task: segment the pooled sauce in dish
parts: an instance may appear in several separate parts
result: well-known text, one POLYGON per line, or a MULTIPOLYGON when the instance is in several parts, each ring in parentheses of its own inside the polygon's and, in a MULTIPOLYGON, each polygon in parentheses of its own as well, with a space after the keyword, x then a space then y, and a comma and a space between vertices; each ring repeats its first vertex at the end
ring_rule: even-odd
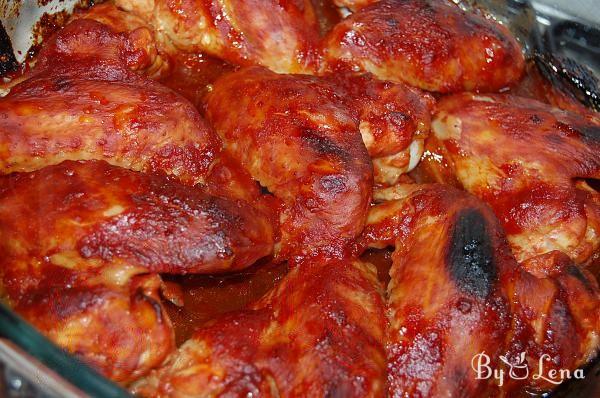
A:
POLYGON ((184 53, 172 58, 172 68, 169 74, 159 81, 166 86, 177 92, 193 103, 197 108, 201 102, 202 97, 210 90, 210 85, 223 74, 234 70, 234 66, 216 58, 203 54, 184 53))
POLYGON ((183 306, 179 307, 167 301, 165 305, 168 313, 173 323, 176 337, 176 344, 180 345, 190 337, 196 329, 206 322, 222 314, 242 309, 264 295, 284 277, 288 270, 287 263, 276 263, 264 258, 251 267, 241 272, 221 275, 195 275, 179 276, 163 275, 164 280, 177 283, 181 288, 183 295, 183 306))
MULTIPOLYGON (((179 307, 165 300, 165 306, 174 326, 176 341, 178 346, 191 337, 194 331, 200 327, 206 322, 225 313, 242 309, 258 299, 279 283, 289 270, 286 263, 275 263, 268 259, 262 259, 253 266, 241 272, 221 275, 200 275, 174 276, 162 275, 165 281, 177 283, 181 287, 183 295, 183 306, 179 307)), ((372 264, 377 268, 379 278, 385 287, 389 279, 389 269, 391 265, 391 250, 369 250, 360 259, 372 264)))

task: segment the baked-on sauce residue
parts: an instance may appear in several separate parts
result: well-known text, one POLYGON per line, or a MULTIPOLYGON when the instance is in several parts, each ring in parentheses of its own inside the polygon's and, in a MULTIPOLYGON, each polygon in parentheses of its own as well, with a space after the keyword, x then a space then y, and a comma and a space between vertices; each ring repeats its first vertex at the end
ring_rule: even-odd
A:
MULTIPOLYGON (((163 275, 163 279, 169 282, 175 282, 181 287, 183 295, 183 306, 179 307, 167 301, 165 306, 174 325, 177 346, 191 337, 194 331, 200 327, 206 322, 222 314, 233 311, 240 310, 260 298, 279 283, 289 270, 286 263, 276 263, 268 259, 263 259, 247 270, 231 274, 217 275, 201 275, 171 276, 163 275)), ((391 250, 368 250, 360 259, 372 264, 377 268, 379 278, 385 285, 389 280, 388 272, 391 265, 391 250)))

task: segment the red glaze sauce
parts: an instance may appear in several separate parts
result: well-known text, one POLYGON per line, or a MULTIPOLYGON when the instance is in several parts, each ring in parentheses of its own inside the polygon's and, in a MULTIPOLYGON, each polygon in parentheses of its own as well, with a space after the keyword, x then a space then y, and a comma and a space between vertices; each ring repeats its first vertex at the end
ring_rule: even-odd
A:
MULTIPOLYGON (((288 267, 286 263, 277 264, 269 259, 262 259, 252 267, 241 272, 221 275, 205 275, 171 276, 163 275, 163 279, 169 282, 174 282, 180 286, 183 294, 183 306, 179 307, 171 303, 167 302, 165 306, 174 326, 177 346, 192 336, 193 332, 207 322, 222 314, 242 309, 257 300, 278 284, 288 272, 288 267)), ((380 281, 386 285, 389 280, 389 269, 391 265, 391 250, 369 250, 362 254, 361 259, 374 265, 377 269, 380 281)))

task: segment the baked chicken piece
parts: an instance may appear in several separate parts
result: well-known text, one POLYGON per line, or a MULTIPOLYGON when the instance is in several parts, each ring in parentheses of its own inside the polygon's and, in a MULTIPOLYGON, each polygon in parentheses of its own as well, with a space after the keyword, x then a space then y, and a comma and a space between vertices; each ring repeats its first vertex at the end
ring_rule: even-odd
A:
POLYGON ((169 39, 170 43, 179 51, 192 52, 204 52, 238 65, 263 65, 277 72, 295 73, 314 71, 317 60, 317 43, 319 35, 319 23, 311 0, 187 0, 174 2, 167 0, 151 0, 142 2, 130 0, 116 0, 115 5, 140 17, 169 39))
POLYGON ((357 242, 357 248, 395 246, 388 288, 388 304, 389 328, 387 334, 388 381, 390 397, 429 397, 450 396, 473 397, 510 395, 522 389, 541 391, 553 389, 555 384, 532 376, 538 372, 541 360, 546 373, 556 369, 568 369, 572 372, 594 357, 600 345, 597 338, 600 327, 600 291, 596 282, 590 274, 577 268, 566 256, 555 252, 554 257, 540 259, 545 264, 532 273, 526 272, 517 264, 508 247, 500 224, 489 207, 469 194, 448 186, 434 184, 430 185, 401 185, 376 192, 374 199, 380 203, 371 209, 365 230, 357 242), (492 377, 476 378, 476 360, 481 353, 486 354, 491 362, 480 361, 492 369, 503 369, 507 375, 502 386, 492 377), (520 380, 510 379, 508 363, 513 364, 520 380), (504 365, 499 358, 503 358, 509 362, 504 365))
POLYGON ((14 309, 61 346, 91 364, 113 380, 126 382, 134 380, 162 362, 174 347, 171 324, 161 305, 160 293, 162 284, 157 272, 178 274, 219 272, 242 268, 271 253, 273 246, 271 224, 267 218, 247 204, 215 197, 162 176, 135 172, 100 161, 66 162, 29 173, 15 173, 1 178, 0 183, 0 287, 3 296, 14 309))
POLYGON ((524 60, 520 47, 506 28, 481 16, 464 12, 450 2, 427 0, 383 0, 360 9, 335 26, 323 41, 323 53, 326 70, 348 69, 369 72, 381 79, 399 81, 427 90, 445 93, 464 91, 497 91, 518 80, 524 68, 524 60))
POLYGON ((186 100, 165 87, 135 72, 147 65, 150 59, 144 48, 139 48, 127 33, 117 34, 108 27, 92 20, 82 19, 69 24, 56 35, 48 40, 38 56, 35 68, 0 101, 0 173, 31 171, 67 160, 96 159, 137 171, 161 171, 190 184, 203 182, 221 149, 220 139, 204 121, 193 106, 186 100))
POLYGON ((600 221, 599 194, 584 180, 600 178, 600 122, 556 109, 536 101, 507 95, 489 95, 483 96, 465 93, 448 97, 439 102, 432 127, 433 135, 427 145, 427 153, 420 168, 439 182, 455 183, 489 203, 504 227, 513 250, 519 262, 555 250, 564 252, 577 263, 582 264, 592 259, 600 244, 600 221))
POLYGON ((255 396, 278 397, 332 396, 355 397, 384 397, 386 378, 384 342, 385 320, 382 294, 374 267, 356 260, 328 260, 324 258, 309 258, 295 265, 277 288, 249 309, 242 312, 225 315, 199 330, 173 354, 166 364, 133 386, 133 392, 145 397, 208 397, 217 396, 240 397, 255 396))
MULTIPOLYGON (((164 288, 157 273, 213 273, 244 268, 272 252, 274 235, 269 217, 245 202, 216 197, 189 185, 203 181, 210 192, 215 192, 213 169, 221 170, 228 159, 220 155, 221 142, 189 102, 162 86, 134 72, 147 57, 130 39, 132 34, 118 34, 99 22, 83 19, 69 24, 46 44, 33 70, 0 101, 0 174, 10 174, 0 179, 0 290, 3 299, 50 338, 118 382, 130 383, 161 363, 174 347, 173 328, 161 304, 161 296, 172 297, 174 292, 164 288)), ((236 186, 236 177, 231 175, 231 186, 236 186)), ((246 191, 246 196, 254 199, 252 191, 246 191)))
POLYGON ((429 128, 429 110, 427 102, 415 91, 402 85, 375 81, 366 76, 344 76, 321 78, 303 75, 279 75, 260 67, 250 67, 224 76, 215 83, 212 92, 207 96, 206 115, 224 141, 227 148, 261 185, 265 187, 284 203, 285 208, 281 216, 283 256, 297 249, 314 250, 321 248, 328 250, 346 243, 360 233, 369 206, 372 183, 372 165, 360 133, 375 160, 377 180, 394 182, 400 174, 415 166, 420 155, 422 142, 429 128))

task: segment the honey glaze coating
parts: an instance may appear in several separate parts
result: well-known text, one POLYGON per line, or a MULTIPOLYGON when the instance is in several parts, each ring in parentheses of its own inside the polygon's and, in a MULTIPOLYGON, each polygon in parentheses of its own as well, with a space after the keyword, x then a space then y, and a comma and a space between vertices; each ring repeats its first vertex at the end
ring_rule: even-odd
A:
POLYGON ((417 0, 382 0, 359 10, 335 26, 323 41, 324 66, 329 70, 346 69, 368 71, 381 79, 399 81, 427 90, 444 93, 464 91, 497 91, 518 80, 524 70, 524 59, 518 44, 506 28, 481 16, 464 12, 454 5, 445 1, 417 0))
POLYGON ((278 287, 247 310, 223 316, 199 330, 173 354, 164 366, 156 370, 133 386, 133 392, 145 397, 263 396, 268 397, 339 396, 350 397, 383 397, 385 393, 385 355, 383 345, 385 322, 382 296, 374 267, 356 260, 328 260, 324 258, 312 258, 295 265, 278 287))
POLYGON ((29 173, 16 173, 1 178, 0 185, 0 235, 5 237, 0 248, 0 291, 11 306, 57 343, 97 368, 114 380, 123 382, 132 381, 160 363, 174 346, 171 324, 162 307, 159 292, 166 293, 158 273, 184 274, 223 272, 247 267, 273 250, 273 241, 270 220, 247 204, 211 196, 195 188, 187 187, 165 177, 134 172, 99 161, 66 162, 29 173))
POLYGON ((96 21, 81 19, 71 23, 46 42, 38 57, 35 68, 0 101, 0 173, 34 170, 66 160, 94 159, 107 161, 112 164, 140 171, 160 170, 190 184, 203 181, 221 148, 220 140, 189 102, 165 87, 135 72, 147 59, 147 53, 130 41, 125 33, 119 34, 96 21))
POLYGON ((600 302, 600 291, 594 278, 585 271, 581 271, 563 254, 555 252, 552 258, 539 258, 539 268, 530 274, 518 265, 511 253, 500 225, 489 207, 469 194, 448 186, 433 184, 429 185, 402 185, 375 192, 375 200, 380 203, 371 208, 365 230, 357 242, 357 248, 395 246, 388 290, 387 370, 390 397, 487 396, 513 396, 524 389, 542 391, 554 389, 554 384, 534 377, 542 355, 548 355, 549 361, 544 361, 545 371, 568 369, 572 372, 592 359, 600 346, 597 336, 600 326, 600 316, 596 308, 600 302), (530 375, 522 380, 512 380, 507 376, 502 387, 492 377, 477 379, 472 367, 475 356, 483 352, 489 356, 491 368, 509 370, 499 360, 502 355, 512 363, 518 363, 523 352, 523 363, 530 375))
POLYGON ((322 86, 316 78, 278 75, 262 68, 249 68, 223 77, 217 81, 207 100, 206 116, 223 139, 228 151, 235 155, 254 178, 285 203, 286 207, 281 219, 283 256, 295 252, 314 250, 344 243, 360 233, 369 203, 372 183, 372 166, 354 120, 331 96, 328 85, 322 86))
POLYGON ((600 246, 599 231, 600 214, 598 194, 585 180, 600 177, 600 122, 592 117, 585 117, 561 111, 536 101, 513 96, 460 94, 448 97, 439 102, 433 125, 433 137, 427 145, 431 154, 420 167, 434 170, 433 174, 443 182, 449 174, 463 187, 490 204, 503 226, 518 261, 522 262, 537 255, 557 250, 564 252, 577 263, 586 264, 594 255, 600 246))
POLYGON ((284 203, 285 207, 281 220, 283 253, 304 247, 325 247, 352 239, 360 232, 369 203, 372 180, 372 168, 369 152, 374 158, 377 180, 393 182, 416 163, 421 154, 422 142, 429 129, 429 102, 417 92, 402 85, 375 81, 367 76, 312 77, 305 75, 279 75, 260 67, 250 67, 224 76, 216 82, 206 101, 206 116, 224 141, 228 151, 239 160, 252 176, 284 203))
POLYGON ((317 43, 319 35, 319 21, 311 0, 185 0, 181 1, 159 0, 144 1, 116 0, 117 6, 138 16, 158 30, 162 31, 177 50, 187 52, 203 52, 238 65, 262 65, 280 73, 305 73, 314 70, 317 59, 317 43))

